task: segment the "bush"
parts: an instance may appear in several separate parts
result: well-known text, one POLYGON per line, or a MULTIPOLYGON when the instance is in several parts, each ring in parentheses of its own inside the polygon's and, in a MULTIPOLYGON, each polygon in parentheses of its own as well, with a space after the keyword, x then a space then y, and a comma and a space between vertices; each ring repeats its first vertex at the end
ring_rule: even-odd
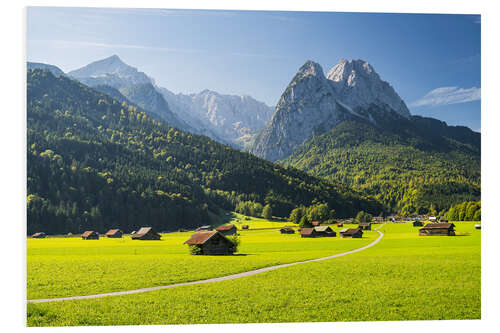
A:
POLYGON ((190 244, 189 247, 189 251, 191 255, 201 255, 202 253, 202 249, 200 245, 196 244, 190 244))
POLYGON ((241 243, 241 241, 237 234, 230 236, 226 237, 232 242, 233 242, 234 246, 233 245, 232 252, 234 253, 238 252, 239 247, 241 243))

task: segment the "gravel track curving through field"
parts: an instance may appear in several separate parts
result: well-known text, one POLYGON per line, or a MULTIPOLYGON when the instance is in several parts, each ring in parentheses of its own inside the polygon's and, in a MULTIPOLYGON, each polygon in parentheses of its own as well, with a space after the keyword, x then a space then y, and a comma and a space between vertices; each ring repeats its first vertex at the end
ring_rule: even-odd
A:
POLYGON ((70 300, 90 299, 111 296, 125 295, 153 291, 170 288, 182 286, 209 283, 230 280, 255 275, 261 273, 295 265, 312 262, 327 260, 362 251, 367 249, 377 244, 382 238, 384 234, 378 230, 382 225, 375 229, 379 234, 379 237, 371 243, 362 247, 349 251, 325 257, 290 263, 271 266, 249 271, 225 276, 195 281, 179 283, 169 285, 150 287, 132 290, 112 292, 99 294, 53 298, 45 299, 35 299, 27 300, 28 303, 35 303, 50 302, 70 300))

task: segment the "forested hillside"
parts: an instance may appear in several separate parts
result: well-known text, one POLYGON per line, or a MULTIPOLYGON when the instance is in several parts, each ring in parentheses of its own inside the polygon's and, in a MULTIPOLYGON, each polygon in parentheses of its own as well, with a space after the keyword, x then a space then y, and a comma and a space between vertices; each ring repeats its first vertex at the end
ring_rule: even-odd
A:
POLYGON ((282 161, 283 165, 294 166, 315 175, 346 184, 374 197, 385 204, 389 210, 407 215, 413 213, 427 213, 432 203, 438 211, 447 210, 451 205, 466 201, 480 201, 480 134, 463 127, 448 126, 439 120, 414 116, 408 119, 380 112, 372 112, 373 115, 381 115, 376 121, 377 126, 373 122, 359 120, 343 122, 328 132, 310 139, 291 156, 282 161))
POLYGON ((41 230, 47 233, 74 233, 92 229, 102 232, 111 227, 119 227, 129 232, 147 224, 161 231, 210 223, 210 212, 217 213, 219 208, 232 209, 241 201, 253 201, 271 205, 274 216, 287 216, 296 205, 309 205, 314 202, 325 202, 340 216, 351 216, 362 210, 378 214, 383 208, 379 203, 343 186, 313 177, 293 168, 285 168, 218 143, 206 137, 186 133, 148 116, 144 110, 117 100, 64 76, 56 77, 48 71, 36 69, 27 72, 27 148, 28 233, 41 230))

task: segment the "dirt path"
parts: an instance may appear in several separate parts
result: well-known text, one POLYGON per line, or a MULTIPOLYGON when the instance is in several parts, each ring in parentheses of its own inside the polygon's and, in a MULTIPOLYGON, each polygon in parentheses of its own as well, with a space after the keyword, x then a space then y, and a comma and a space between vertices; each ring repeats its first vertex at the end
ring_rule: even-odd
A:
POLYGON ((111 296, 123 295, 146 292, 182 286, 200 284, 223 281, 246 277, 273 270, 305 263, 327 260, 362 251, 371 247, 378 243, 384 235, 384 234, 376 229, 374 230, 379 233, 379 237, 371 243, 360 248, 345 252, 325 257, 290 263, 277 265, 249 271, 230 275, 202 280, 174 284, 162 286, 157 286, 132 290, 104 293, 100 294, 76 296, 42 299, 35 299, 27 300, 28 303, 35 303, 73 300, 90 299, 111 296))

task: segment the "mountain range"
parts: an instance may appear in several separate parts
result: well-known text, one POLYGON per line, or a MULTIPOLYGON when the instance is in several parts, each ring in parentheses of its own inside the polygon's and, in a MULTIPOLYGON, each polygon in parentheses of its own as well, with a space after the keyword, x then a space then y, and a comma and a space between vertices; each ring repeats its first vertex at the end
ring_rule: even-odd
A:
POLYGON ((383 79, 367 61, 342 59, 325 74, 321 66, 313 61, 307 61, 298 70, 284 91, 274 109, 248 96, 225 95, 209 90, 194 94, 176 94, 165 88, 157 86, 152 78, 125 63, 116 55, 65 74, 55 66, 28 62, 28 68, 42 68, 50 71, 56 76, 68 76, 109 96, 121 103, 138 107, 154 119, 163 121, 184 131, 207 136, 221 143, 248 150, 252 154, 288 167, 293 167, 374 198, 385 206, 384 210, 405 213, 426 212, 431 203, 441 210, 463 201, 480 199, 480 134, 462 126, 450 126, 436 119, 412 115, 405 103, 390 84, 383 79))

